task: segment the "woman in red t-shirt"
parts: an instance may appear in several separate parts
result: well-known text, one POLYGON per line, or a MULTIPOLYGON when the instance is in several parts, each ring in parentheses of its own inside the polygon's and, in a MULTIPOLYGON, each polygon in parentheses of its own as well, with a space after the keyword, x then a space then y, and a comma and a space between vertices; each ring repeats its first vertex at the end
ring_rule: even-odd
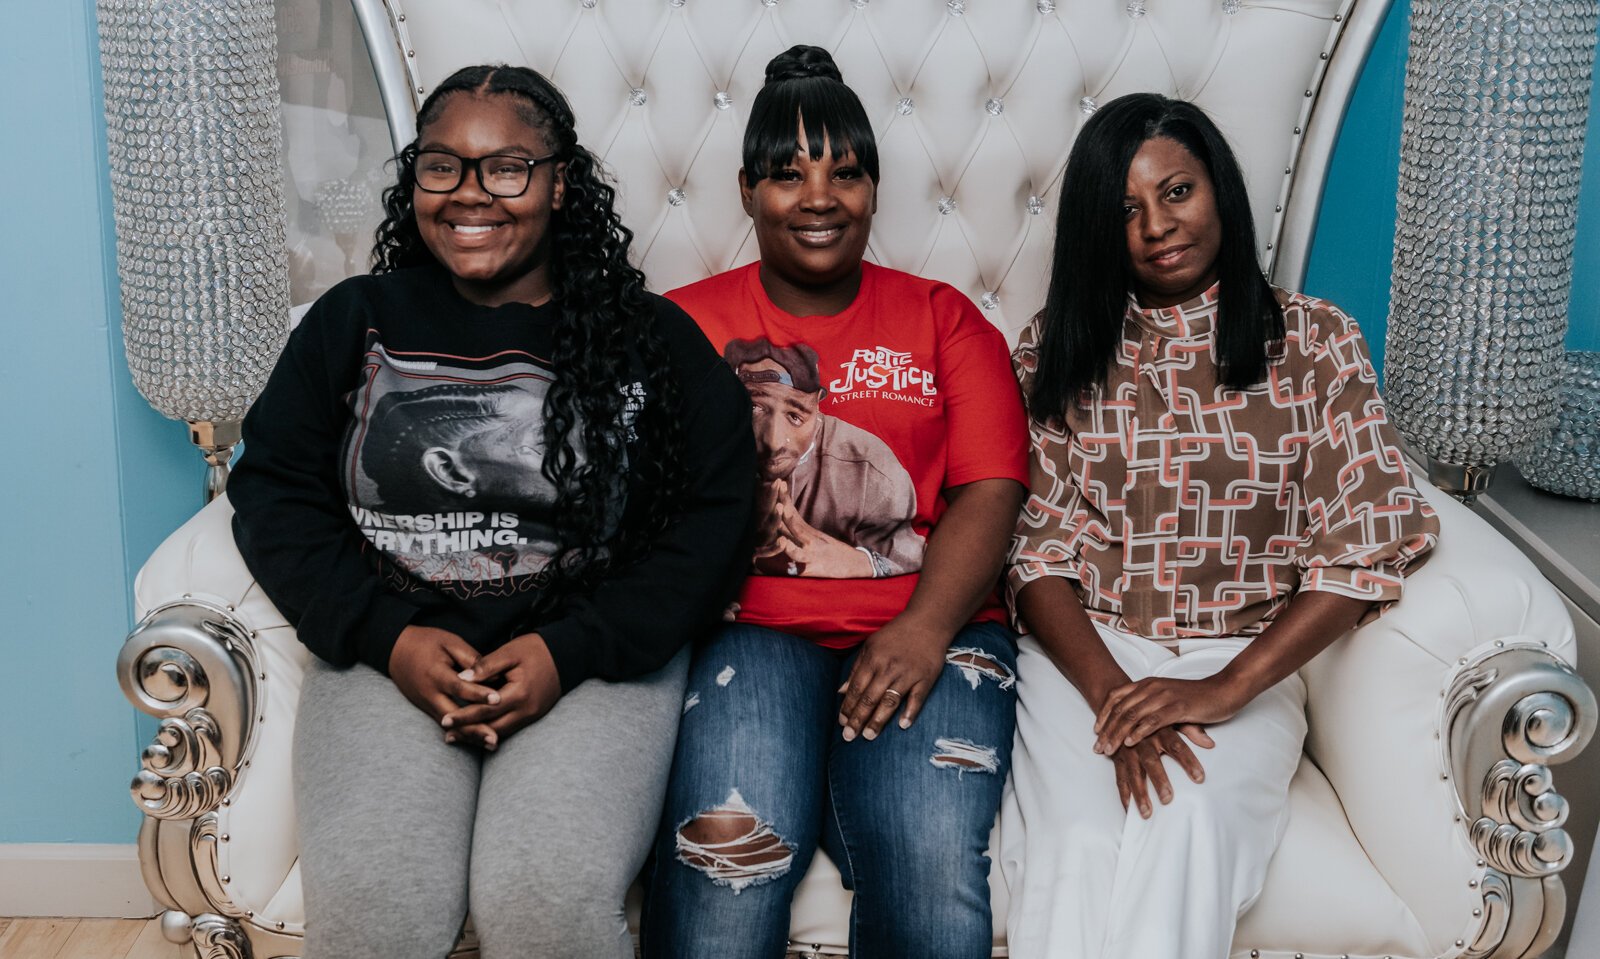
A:
POLYGON ((725 627, 695 652, 646 912, 645 951, 650 957, 776 957, 786 949, 791 899, 820 841, 855 893, 851 948, 872 956, 979 956, 991 949, 987 845, 1009 764, 1014 725, 1014 640, 993 590, 1027 480, 1025 421, 1003 337, 961 293, 948 286, 863 262, 879 181, 875 140, 863 109, 825 50, 797 46, 770 63, 746 130, 739 189, 758 241, 760 261, 668 294, 698 321, 750 394, 758 454, 757 541, 750 575, 725 627))

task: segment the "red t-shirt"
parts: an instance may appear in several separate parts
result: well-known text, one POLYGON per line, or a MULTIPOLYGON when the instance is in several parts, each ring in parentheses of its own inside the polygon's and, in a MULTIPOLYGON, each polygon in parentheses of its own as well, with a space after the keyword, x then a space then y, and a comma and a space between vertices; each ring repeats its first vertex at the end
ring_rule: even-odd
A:
MULTIPOLYGON (((917 584, 928 537, 946 507, 942 489, 998 477, 1028 483, 1026 421, 1004 338, 959 291, 945 284, 865 263, 859 293, 849 308, 834 316, 797 317, 774 306, 759 282, 758 263, 735 269, 667 294, 694 317, 750 392, 758 453, 757 550, 738 604, 737 620, 800 635, 835 649, 855 645, 904 610, 917 584)), ((1003 606, 991 594, 973 621, 1005 621, 1003 606)))

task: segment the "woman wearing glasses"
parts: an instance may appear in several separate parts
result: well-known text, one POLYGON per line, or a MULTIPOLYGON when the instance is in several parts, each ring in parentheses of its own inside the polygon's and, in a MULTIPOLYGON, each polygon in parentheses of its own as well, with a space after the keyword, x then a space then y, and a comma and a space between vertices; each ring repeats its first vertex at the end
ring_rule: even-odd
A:
POLYGON ((402 151, 375 245, 373 275, 349 279, 323 295, 294 333, 244 428, 249 449, 231 483, 236 538, 248 566, 317 658, 305 676, 295 742, 295 785, 307 919, 306 959, 440 959, 459 936, 469 899, 483 956, 630 956, 622 895, 643 862, 658 811, 683 695, 687 639, 716 622, 749 552, 742 540, 754 464, 747 393, 683 312, 645 291, 596 159, 576 141, 570 106, 542 76, 520 67, 471 67, 449 77, 421 106, 417 141, 402 151))

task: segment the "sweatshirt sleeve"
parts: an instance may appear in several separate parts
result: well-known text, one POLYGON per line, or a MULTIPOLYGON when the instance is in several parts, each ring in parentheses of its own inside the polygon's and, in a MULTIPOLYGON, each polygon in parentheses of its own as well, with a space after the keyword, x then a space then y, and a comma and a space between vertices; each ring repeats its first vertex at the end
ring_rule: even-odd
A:
POLYGON ((380 576, 363 554, 367 544, 349 515, 338 477, 338 459, 348 416, 343 400, 358 373, 364 341, 360 313, 351 311, 349 284, 320 298, 291 336, 265 388, 245 418, 243 428, 244 454, 229 483, 228 495, 236 513, 232 524, 237 545, 247 565, 268 597, 297 630, 298 637, 315 655, 340 668, 362 661, 387 674, 388 657, 399 634, 418 613, 417 607, 385 591, 380 576))
POLYGON ((750 556, 749 520, 755 483, 755 457, 748 394, 694 326, 678 309, 658 300, 660 310, 672 313, 696 340, 697 375, 680 375, 688 486, 684 508, 675 523, 662 533, 642 559, 616 572, 586 596, 567 603, 563 616, 538 627, 557 668, 563 692, 592 677, 618 682, 657 670, 691 639, 714 626, 740 584, 750 556))

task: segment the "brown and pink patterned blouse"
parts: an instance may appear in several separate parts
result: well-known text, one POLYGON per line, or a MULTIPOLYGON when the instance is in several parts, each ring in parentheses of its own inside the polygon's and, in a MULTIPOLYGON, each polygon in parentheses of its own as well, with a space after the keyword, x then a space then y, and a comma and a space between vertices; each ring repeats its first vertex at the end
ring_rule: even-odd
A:
MULTIPOLYGON (((1032 422, 1031 490, 1011 549, 1007 591, 1012 602, 1023 585, 1047 575, 1070 579, 1091 618, 1157 641, 1258 634, 1300 590, 1322 590, 1373 602, 1368 620, 1399 598, 1404 574, 1438 541, 1437 517, 1414 487, 1376 387, 1376 375, 1356 324, 1332 304, 1300 294, 1277 290, 1287 332, 1284 356, 1271 361, 1265 383, 1242 392, 1219 388, 1213 350, 1216 286, 1198 298, 1172 309, 1145 310, 1130 299, 1121 345, 1104 386, 1068 412, 1065 424, 1032 422)), ((1034 318, 1012 359, 1026 391, 1036 368, 1040 317, 1034 318)))

